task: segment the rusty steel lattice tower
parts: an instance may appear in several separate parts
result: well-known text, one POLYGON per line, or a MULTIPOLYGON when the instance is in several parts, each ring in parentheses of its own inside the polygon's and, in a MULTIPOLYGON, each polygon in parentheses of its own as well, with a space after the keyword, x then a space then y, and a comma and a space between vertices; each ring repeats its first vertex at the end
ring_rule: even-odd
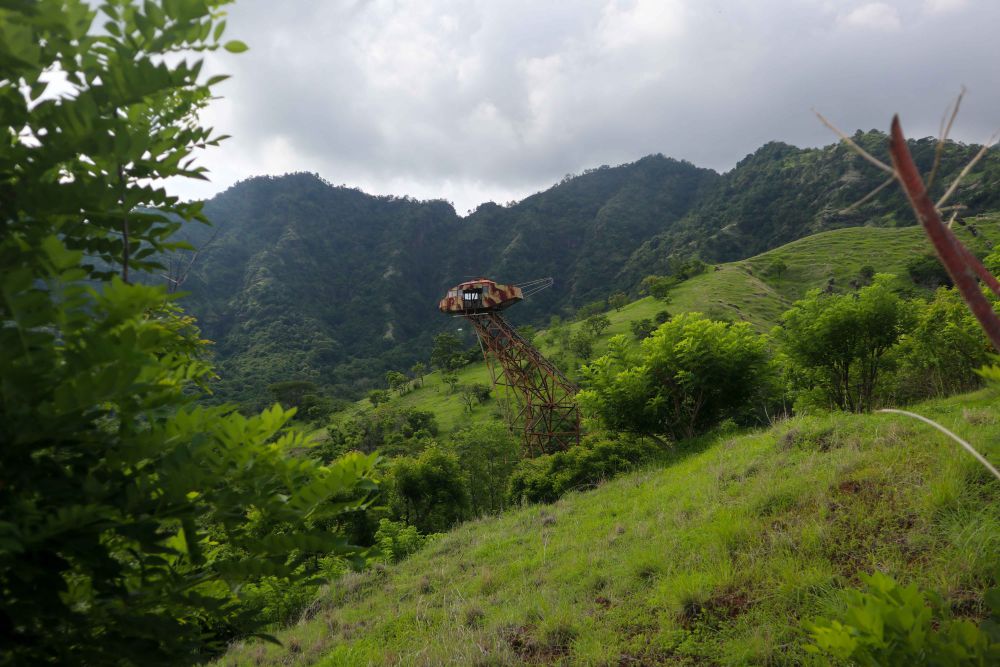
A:
POLYGON ((529 295, 552 284, 551 278, 522 285, 501 285, 485 279, 476 279, 452 288, 438 306, 442 312, 463 316, 475 329, 495 387, 504 387, 503 407, 509 426, 513 429, 522 428, 525 455, 532 456, 563 450, 580 442, 580 416, 574 397, 578 390, 577 386, 516 331, 503 317, 500 311, 529 295))

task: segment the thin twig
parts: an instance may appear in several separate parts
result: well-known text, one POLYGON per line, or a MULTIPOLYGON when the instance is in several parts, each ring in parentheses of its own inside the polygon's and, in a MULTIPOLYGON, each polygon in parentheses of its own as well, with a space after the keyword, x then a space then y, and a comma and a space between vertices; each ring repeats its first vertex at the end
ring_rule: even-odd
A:
POLYGON ((873 156, 862 148, 852 139, 827 120, 823 115, 814 109, 814 112, 823 124, 836 134, 862 157, 878 168, 890 174, 895 174, 893 168, 873 156))
POLYGON ((939 139, 935 148, 935 155, 932 168, 926 180, 926 189, 930 190, 938 170, 944 146, 946 142, 954 121, 959 111, 960 105, 967 89, 963 86, 962 87, 949 117, 947 110, 945 117, 942 118, 941 129, 939 135, 939 139), (946 125, 945 118, 948 118, 946 125))
POLYGON ((900 414, 919 420, 935 428, 955 441, 965 449, 1000 481, 1000 472, 984 457, 967 442, 948 429, 936 422, 919 414, 903 410, 895 409, 881 409, 876 412, 900 414))
POLYGON ((1000 132, 996 132, 991 136, 976 155, 963 169, 936 204, 939 209, 944 205, 957 188, 960 182, 971 170, 996 142, 1000 132))
POLYGON ((895 175, 893 175, 872 191, 860 200, 840 211, 841 214, 849 213, 866 203, 873 198, 884 189, 896 181, 895 175))
MULTIPOLYGON (((898 116, 893 117, 890 142, 890 154, 901 184, 918 218, 934 246, 939 259, 944 266, 960 294, 980 324, 996 350, 1000 351, 1000 321, 989 302, 979 288, 976 278, 986 279, 989 274, 972 254, 942 222, 938 210, 929 197, 901 130, 898 116)), ((998 282, 990 274, 992 290, 998 282)))

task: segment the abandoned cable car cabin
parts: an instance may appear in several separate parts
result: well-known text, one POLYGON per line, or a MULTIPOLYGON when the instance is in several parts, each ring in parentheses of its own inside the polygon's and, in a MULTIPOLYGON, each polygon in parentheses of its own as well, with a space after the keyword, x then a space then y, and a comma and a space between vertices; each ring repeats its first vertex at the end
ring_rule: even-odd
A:
POLYGON ((478 278, 473 280, 464 282, 448 290, 447 294, 439 303, 439 308, 443 313, 462 315, 500 311, 523 299, 523 292, 520 287, 510 284, 500 284, 485 278, 478 278))

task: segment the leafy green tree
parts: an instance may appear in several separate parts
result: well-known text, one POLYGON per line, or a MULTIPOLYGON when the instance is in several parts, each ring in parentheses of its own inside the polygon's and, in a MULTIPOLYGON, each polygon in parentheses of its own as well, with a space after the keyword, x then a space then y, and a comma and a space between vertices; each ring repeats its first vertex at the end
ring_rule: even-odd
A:
POLYGON ((391 391, 396 391, 399 395, 403 395, 408 387, 410 380, 406 375, 398 371, 388 371, 385 376, 386 382, 391 391))
POLYGON ((538 332, 534 326, 530 325, 522 325, 516 329, 517 333, 529 343, 533 345, 538 332))
POLYGON ((601 335, 601 333, 611 325, 610 319, 605 314, 598 314, 590 317, 582 323, 582 327, 588 331, 593 337, 597 337, 601 335))
POLYGON ((991 346, 978 323, 954 288, 939 288, 930 302, 921 305, 916 309, 915 326, 901 338, 897 354, 898 368, 895 379, 897 396, 903 400, 916 400, 932 396, 944 396, 977 388, 982 384, 982 378, 976 370, 990 362, 991 346))
POLYGON ((776 280, 780 282, 781 278, 787 271, 788 267, 786 262, 778 256, 770 262, 765 269, 766 275, 773 276, 776 280))
POLYGON ((593 351, 594 336, 585 327, 581 327, 573 332, 569 340, 569 350, 579 358, 584 360, 589 359, 593 351))
POLYGON ((276 401, 285 407, 298 409, 302 407, 303 401, 307 396, 314 396, 320 393, 320 389, 315 383, 308 381, 286 381, 268 385, 267 389, 276 401))
POLYGON ((656 327, 653 321, 649 318, 642 318, 644 319, 630 321, 630 330, 633 336, 637 340, 643 340, 652 334, 656 327))
POLYGON ((369 391, 367 396, 373 407, 377 407, 382 404, 387 403, 390 399, 390 395, 389 391, 380 389, 375 389, 369 391))
POLYGON ((506 508, 506 492, 510 475, 520 459, 518 441, 501 422, 493 421, 469 426, 456 432, 451 438, 451 446, 457 456, 468 483, 468 494, 471 513, 475 516, 498 512, 506 508))
POLYGON ((413 375, 416 379, 420 386, 423 386, 423 379, 427 371, 427 366, 422 362, 417 362, 412 366, 410 370, 413 375))
POLYGON ((390 500, 395 514, 424 533, 440 532, 448 529, 467 515, 469 503, 467 484, 457 456, 436 445, 430 445, 417 458, 401 457, 394 461, 390 478, 391 489, 390 500))
MULTIPOLYGON (((0 11, 0 103, 7 138, 0 146, 0 471, 0 660, 14 664, 183 664, 207 661, 236 636, 258 630, 262 619, 241 603, 240 590, 271 575, 299 581, 313 578, 321 555, 358 555, 337 528, 341 511, 362 508, 375 487, 375 458, 354 454, 325 465, 290 455, 307 444, 302 434, 285 429, 292 414, 277 407, 246 417, 227 406, 206 407, 195 403, 214 376, 197 329, 164 288, 130 283, 136 272, 157 270, 156 257, 178 245, 172 235, 183 222, 202 219, 201 203, 181 203, 162 188, 166 177, 202 177, 203 170, 191 163, 192 151, 219 139, 196 119, 220 78, 200 80, 201 61, 177 56, 220 46, 222 2, 183 0, 160 3, 107 2, 96 9, 78 0, 4 3, 0 11), (63 74, 63 91, 46 91, 53 71, 63 74)), ((240 42, 228 42, 231 52, 246 49, 240 42)))
POLYGON ((457 336, 449 332, 444 332, 434 337, 434 343, 430 359, 431 365, 445 372, 454 371, 466 364, 462 343, 457 336))
POLYGON ((608 299, 608 303, 610 307, 614 308, 616 312, 618 312, 629 303, 628 296, 623 292, 619 291, 611 295, 608 299))
POLYGON ((641 343, 641 352, 633 352, 624 335, 611 338, 608 353, 582 369, 589 388, 577 395, 582 408, 599 418, 611 430, 680 440, 703 432, 725 418, 742 418, 753 398, 759 395, 764 387, 769 367, 765 338, 754 333, 749 324, 744 322, 730 324, 708 320, 698 313, 687 313, 674 317, 641 343))
POLYGON ((453 372, 447 372, 442 375, 442 381, 449 386, 449 393, 455 393, 459 380, 458 376, 453 372))
POLYGON ((931 289, 935 289, 941 286, 952 286, 951 278, 936 256, 932 254, 914 256, 906 262, 906 270, 912 282, 919 286, 931 289))
POLYGON ((678 280, 671 276, 667 276, 649 275, 643 279, 640 285, 640 292, 648 295, 665 303, 670 303, 672 298, 670 291, 677 285, 678 280))
POLYGON ((796 364, 816 373, 809 381, 818 383, 834 406, 848 411, 864 411, 872 408, 885 356, 911 325, 910 312, 905 303, 890 287, 892 276, 879 274, 872 285, 862 288, 856 294, 839 295, 812 291, 782 316, 781 326, 774 331, 785 353, 796 364))
POLYGON ((604 312, 608 306, 607 302, 603 300, 599 300, 587 304, 578 309, 577 314, 577 319, 583 320, 593 316, 604 312))
POLYGON ((390 563, 397 563, 423 548, 429 541, 438 536, 434 535, 423 535, 413 526, 409 526, 403 523, 382 518, 379 522, 375 537, 376 546, 384 559, 390 563))

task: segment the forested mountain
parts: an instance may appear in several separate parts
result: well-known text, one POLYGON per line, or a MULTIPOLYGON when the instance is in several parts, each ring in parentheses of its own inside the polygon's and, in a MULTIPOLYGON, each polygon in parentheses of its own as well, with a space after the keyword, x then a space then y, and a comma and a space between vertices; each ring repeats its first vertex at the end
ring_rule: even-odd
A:
MULTIPOLYGON (((723 175, 657 154, 619 167, 599 167, 507 207, 487 202, 462 219, 446 201, 372 196, 304 173, 247 179, 217 196, 205 207, 213 227, 186 230, 194 246, 202 248, 183 287, 190 293, 185 306, 198 317, 205 336, 215 341, 221 379, 215 394, 222 399, 256 403, 268 400, 267 384, 290 379, 313 380, 339 396, 353 396, 377 382, 388 368, 405 368, 426 357, 433 334, 454 325, 435 310, 445 288, 469 277, 483 275, 514 282, 553 275, 556 286, 512 310, 515 321, 541 323, 617 290, 632 291, 644 275, 670 273, 671 259, 697 255, 712 262, 742 258, 816 232, 845 226, 912 224, 906 202, 894 187, 850 213, 843 210, 879 185, 885 176, 841 145, 811 150, 770 142, 723 175)), ((967 205, 970 212, 1000 208, 1000 157, 995 149, 965 180, 954 200, 967 205)), ((949 144, 934 191, 940 191, 979 147, 949 144)), ((934 141, 927 139, 912 143, 918 163, 927 171, 933 161, 934 141)), ((885 154, 885 135, 873 131, 854 138, 877 154, 885 154)))

